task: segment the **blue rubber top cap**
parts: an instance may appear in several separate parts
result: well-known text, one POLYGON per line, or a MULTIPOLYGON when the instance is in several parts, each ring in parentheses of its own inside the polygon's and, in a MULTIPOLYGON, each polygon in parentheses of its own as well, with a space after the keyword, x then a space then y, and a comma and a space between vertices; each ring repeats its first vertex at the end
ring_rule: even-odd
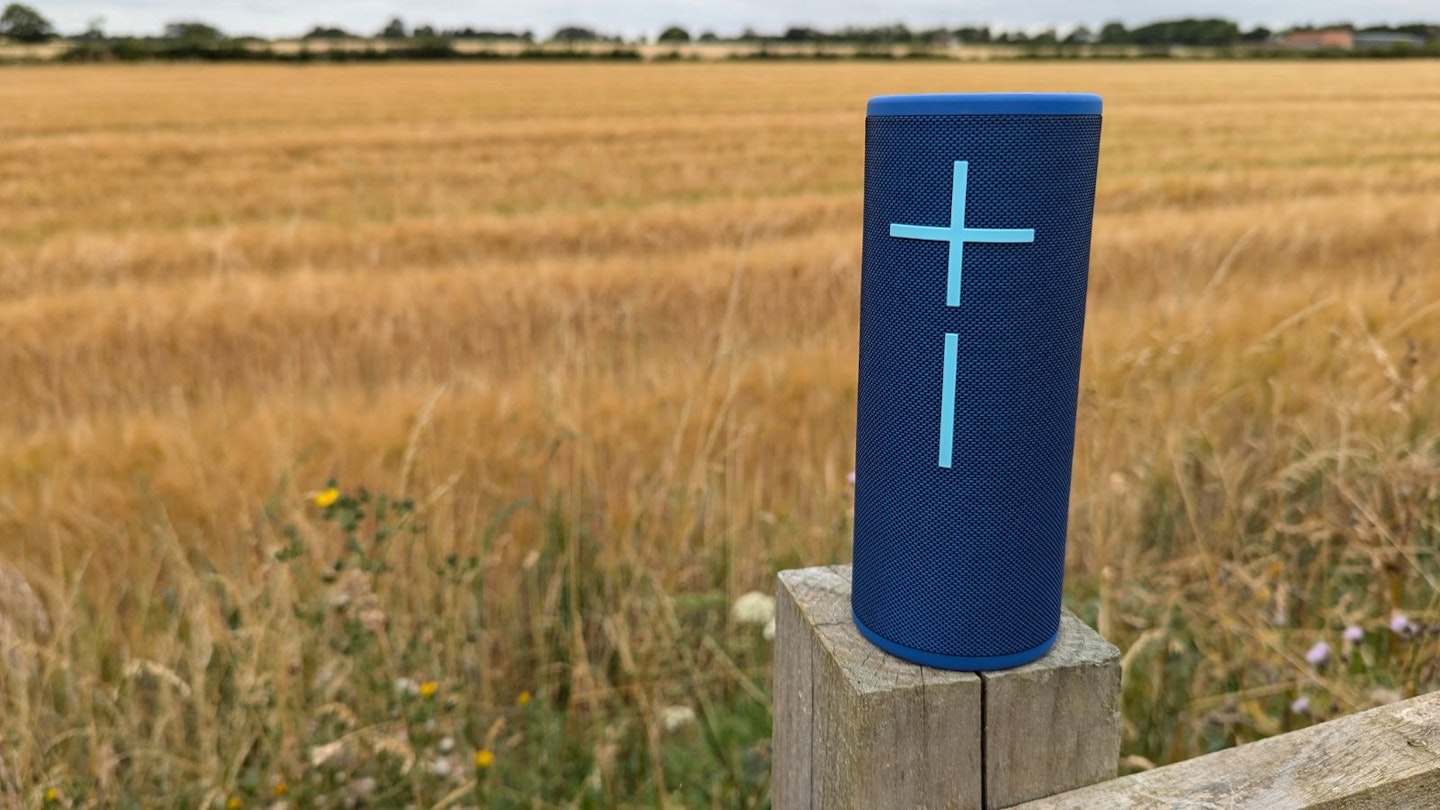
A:
POLYGON ((921 94, 876 96, 870 99, 867 106, 867 116, 932 115, 1097 115, 1102 113, 1102 100, 1099 95, 1080 93, 974 93, 970 94, 921 94))

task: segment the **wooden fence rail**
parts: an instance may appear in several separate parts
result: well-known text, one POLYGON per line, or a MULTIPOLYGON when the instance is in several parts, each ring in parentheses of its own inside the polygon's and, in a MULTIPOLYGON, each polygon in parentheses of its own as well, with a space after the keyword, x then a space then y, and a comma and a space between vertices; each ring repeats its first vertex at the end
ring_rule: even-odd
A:
POLYGON ((1440 810, 1440 692, 1394 704, 1247 745, 1118 779, 1120 658, 1118 650, 1073 616, 1065 613, 1057 646, 1041 660, 1009 671, 958 673, 918 666, 884 654, 859 635, 850 616, 850 567, 831 566, 781 572, 778 589, 775 679, 774 806, 777 810, 809 808, 1000 808, 1100 810, 1107 808, 1391 808, 1440 810))

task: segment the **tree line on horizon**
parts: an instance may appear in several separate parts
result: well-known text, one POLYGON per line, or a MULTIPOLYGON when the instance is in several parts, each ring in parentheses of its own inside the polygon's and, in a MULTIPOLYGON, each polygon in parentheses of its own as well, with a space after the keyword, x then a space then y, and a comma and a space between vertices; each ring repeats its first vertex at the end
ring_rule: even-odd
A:
MULTIPOLYGON (((1347 21, 1323 25, 1297 25, 1276 31, 1260 26, 1245 31, 1235 22, 1220 18, 1188 18, 1153 22, 1132 29, 1117 20, 1106 23, 1096 31, 1081 23, 1062 34, 1055 27, 1033 34, 1020 30, 986 26, 938 27, 914 30, 902 23, 876 26, 849 26, 830 31, 797 25, 775 35, 746 28, 739 35, 725 37, 708 30, 693 36, 687 28, 676 24, 659 31, 656 43, 719 42, 906 44, 1085 44, 1163 46, 1167 45, 1220 47, 1265 42, 1282 33, 1315 30, 1414 34, 1429 40, 1440 39, 1440 24, 1419 22, 1390 26, 1361 27, 1347 21)), ((543 41, 532 31, 496 31, 468 27, 447 29, 426 25, 410 27, 398 16, 369 36, 335 26, 316 25, 298 39, 363 39, 400 40, 462 39, 535 43, 543 41)), ((21 42, 42 42, 59 38, 85 41, 106 39, 101 18, 93 19, 83 33, 63 37, 43 14, 29 5, 10 3, 0 15, 0 35, 21 42)), ((213 25, 198 21, 169 22, 158 36, 123 38, 219 42, 227 39, 266 40, 262 37, 230 37, 213 25)), ((624 38, 579 25, 560 26, 546 41, 559 43, 602 42, 626 44, 624 38)), ((648 40, 642 36, 633 44, 643 44, 648 40)))
MULTIPOLYGON (((523 45, 521 57, 542 58, 590 57, 639 60, 642 54, 631 46, 653 41, 646 37, 630 40, 581 25, 563 25, 543 40, 530 30, 517 31, 409 26, 397 16, 373 34, 359 34, 337 26, 317 25, 300 36, 301 52, 280 54, 268 47, 270 42, 291 39, 228 35, 216 26, 197 20, 170 21, 157 35, 112 37, 103 32, 104 19, 93 19, 82 33, 62 35, 40 11, 26 4, 10 3, 0 14, 0 38, 28 44, 64 39, 72 46, 57 58, 66 61, 128 61, 153 59, 250 60, 333 60, 495 58, 504 54, 490 50, 461 52, 451 44, 461 40, 523 45), (365 43, 363 48, 312 50, 308 42, 348 40, 365 43), (541 44, 578 45, 610 45, 609 49, 549 49, 541 44)), ((1356 34, 1376 33, 1407 36, 1412 40, 1383 54, 1370 50, 1367 55, 1432 55, 1440 52, 1440 24, 1418 22, 1401 25, 1360 27, 1345 21, 1323 26, 1299 25, 1276 31, 1260 26, 1245 31, 1235 22, 1219 18, 1187 18, 1157 21, 1129 29, 1119 21, 1108 22, 1095 31, 1082 24, 1062 32, 1053 27, 1037 33, 987 26, 913 29, 902 23, 866 27, 853 25, 829 31, 796 25, 774 35, 747 28, 735 36, 721 36, 709 30, 696 35, 676 24, 659 31, 653 42, 678 46, 694 42, 759 45, 750 58, 774 58, 795 52, 770 50, 771 45, 852 45, 864 48, 858 55, 889 55, 892 45, 908 48, 908 56, 924 56, 954 45, 1016 45, 1029 55, 1076 55, 1080 46, 1133 46, 1149 55, 1164 56, 1171 45, 1231 49, 1231 53, 1265 55, 1267 44, 1295 32, 1344 30, 1356 34)))

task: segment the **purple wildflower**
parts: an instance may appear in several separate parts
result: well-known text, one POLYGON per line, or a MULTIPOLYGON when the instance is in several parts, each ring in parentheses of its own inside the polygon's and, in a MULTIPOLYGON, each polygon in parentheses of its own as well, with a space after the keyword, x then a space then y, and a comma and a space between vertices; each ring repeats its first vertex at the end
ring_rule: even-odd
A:
POLYGON ((1310 701, 1305 697, 1302 696, 1295 699, 1291 705, 1291 710, 1292 714, 1301 715, 1308 715, 1310 711, 1310 701))
POLYGON ((1415 625, 1411 622, 1409 618, 1402 613, 1397 612, 1393 615, 1389 625, 1392 632, 1403 637, 1409 637, 1416 629, 1415 625))
POLYGON ((1364 630, 1357 625, 1350 625, 1344 630, 1343 637, 1345 641, 1353 644, 1357 644, 1363 641, 1365 634, 1364 630))
POLYGON ((856 478, 855 471, 851 470, 846 477, 849 484, 853 486, 855 484, 856 478))
POLYGON ((1316 668, 1322 668, 1329 662, 1331 654, 1331 647, 1325 642, 1321 641, 1315 643, 1305 655, 1306 661, 1312 666, 1316 668))

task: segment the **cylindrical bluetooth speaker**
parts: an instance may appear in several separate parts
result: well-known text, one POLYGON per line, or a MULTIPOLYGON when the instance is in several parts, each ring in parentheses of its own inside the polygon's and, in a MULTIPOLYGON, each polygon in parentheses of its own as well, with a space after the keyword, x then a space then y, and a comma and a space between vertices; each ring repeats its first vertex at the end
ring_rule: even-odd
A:
POLYGON ((1086 94, 961 94, 875 97, 869 101, 866 128, 852 603, 855 625, 874 645, 901 658, 946 669, 981 670, 1013 667, 1043 656, 1058 636, 1078 383, 1101 122, 1101 98, 1086 94))

